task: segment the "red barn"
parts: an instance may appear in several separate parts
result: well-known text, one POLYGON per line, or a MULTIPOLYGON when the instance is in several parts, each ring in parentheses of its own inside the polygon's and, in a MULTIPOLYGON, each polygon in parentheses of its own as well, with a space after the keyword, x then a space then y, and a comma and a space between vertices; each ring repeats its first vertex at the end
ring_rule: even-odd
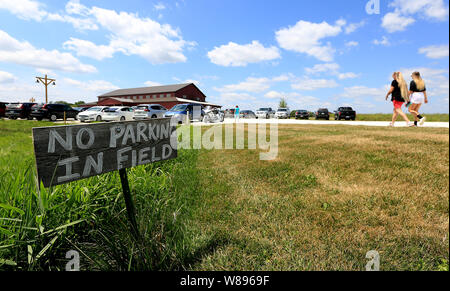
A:
POLYGON ((141 104, 159 104, 169 109, 170 109, 177 104, 192 103, 203 105, 209 105, 215 107, 222 107, 218 105, 212 104, 206 102, 206 96, 197 86, 192 83, 187 84, 179 84, 162 86, 158 86, 117 90, 98 96, 97 106, 135 106, 141 104))

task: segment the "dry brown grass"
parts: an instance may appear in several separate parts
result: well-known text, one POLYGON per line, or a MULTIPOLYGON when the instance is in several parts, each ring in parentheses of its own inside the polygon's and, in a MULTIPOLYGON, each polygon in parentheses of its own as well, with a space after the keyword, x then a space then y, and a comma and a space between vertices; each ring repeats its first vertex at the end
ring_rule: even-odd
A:
POLYGON ((385 270, 406 270, 437 269, 448 264, 449 250, 449 133, 447 129, 396 129, 357 127, 321 126, 280 126, 280 149, 278 159, 269 162, 259 161, 259 152, 251 150, 231 151, 205 151, 201 157, 205 198, 197 223, 206 233, 218 241, 212 253, 204 257, 194 268, 202 270, 362 270, 367 262, 364 255, 370 250, 377 250, 381 256, 381 267, 385 270))

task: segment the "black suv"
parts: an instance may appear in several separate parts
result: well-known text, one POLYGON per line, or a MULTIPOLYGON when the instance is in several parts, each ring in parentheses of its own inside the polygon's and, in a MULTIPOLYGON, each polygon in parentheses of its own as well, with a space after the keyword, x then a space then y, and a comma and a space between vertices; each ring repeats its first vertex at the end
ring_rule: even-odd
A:
POLYGON ((321 119, 329 120, 330 119, 330 115, 328 109, 324 108, 319 109, 316 113, 315 118, 316 120, 321 119))
POLYGON ((0 103, 0 118, 3 117, 5 117, 7 103, 1 102, 0 103))
POLYGON ((58 119, 64 119, 64 112, 66 119, 70 118, 77 119, 77 114, 80 112, 65 104, 41 104, 33 107, 33 111, 30 115, 38 120, 49 119, 52 121, 56 121, 58 119))
POLYGON ((297 112, 296 110, 295 117, 297 119, 309 119, 310 115, 309 117, 309 112, 306 110, 298 110, 297 112))
POLYGON ((26 119, 33 119, 30 115, 32 109, 31 108, 37 103, 12 103, 8 105, 7 104, 5 116, 10 119, 15 119, 19 118, 26 119))

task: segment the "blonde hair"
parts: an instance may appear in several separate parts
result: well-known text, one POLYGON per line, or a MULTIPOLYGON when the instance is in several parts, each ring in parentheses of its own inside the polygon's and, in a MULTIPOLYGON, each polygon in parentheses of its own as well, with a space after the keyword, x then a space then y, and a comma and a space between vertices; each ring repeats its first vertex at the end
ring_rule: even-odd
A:
POLYGON ((408 88, 408 87, 402 73, 401 72, 397 72, 393 75, 395 75, 395 78, 401 91, 401 96, 407 101, 409 101, 408 88))
POLYGON ((425 88, 425 83, 421 76, 419 72, 414 72, 412 75, 412 77, 416 85, 416 88, 420 91, 424 90, 425 88))

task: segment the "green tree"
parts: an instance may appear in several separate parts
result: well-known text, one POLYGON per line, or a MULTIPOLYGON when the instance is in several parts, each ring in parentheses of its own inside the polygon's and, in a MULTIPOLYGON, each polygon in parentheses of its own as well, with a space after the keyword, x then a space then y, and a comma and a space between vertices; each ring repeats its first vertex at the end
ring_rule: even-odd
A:
POLYGON ((83 101, 78 101, 73 104, 76 106, 83 105, 86 103, 83 101))
POLYGON ((280 102, 279 103, 279 108, 286 108, 288 107, 287 102, 285 98, 281 98, 280 102))

